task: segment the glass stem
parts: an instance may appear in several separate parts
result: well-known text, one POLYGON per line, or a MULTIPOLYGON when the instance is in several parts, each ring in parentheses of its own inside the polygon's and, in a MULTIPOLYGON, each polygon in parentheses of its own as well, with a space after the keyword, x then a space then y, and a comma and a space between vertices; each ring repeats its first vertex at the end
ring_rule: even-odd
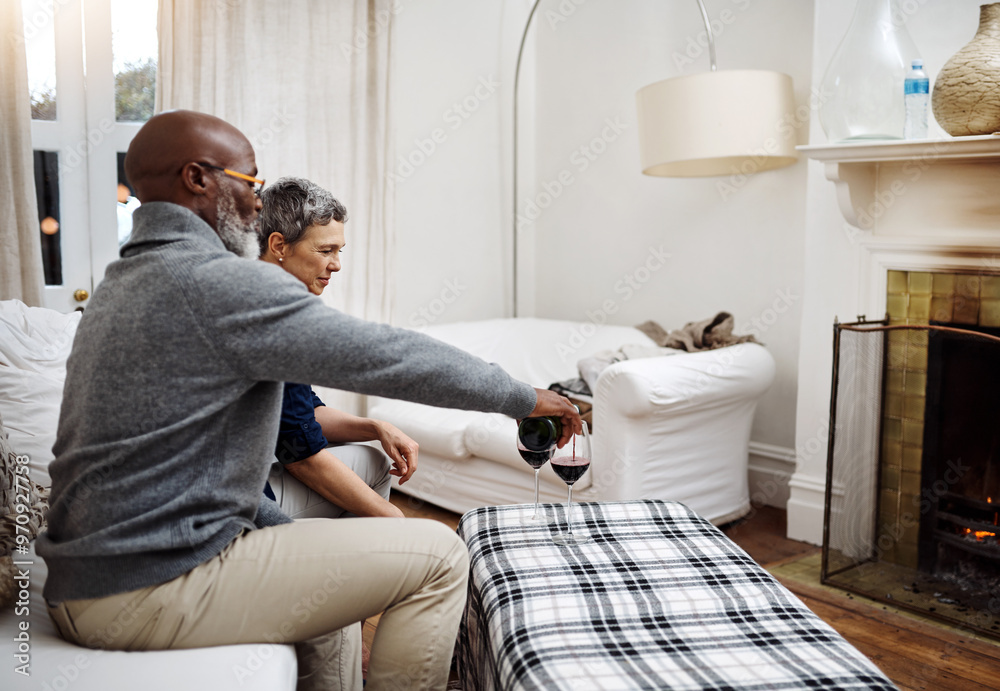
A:
POLYGON ((568 487, 567 516, 567 535, 572 536, 572 492, 573 486, 571 483, 568 487))
POLYGON ((539 514, 539 468, 534 468, 534 508, 533 519, 537 519, 539 514))

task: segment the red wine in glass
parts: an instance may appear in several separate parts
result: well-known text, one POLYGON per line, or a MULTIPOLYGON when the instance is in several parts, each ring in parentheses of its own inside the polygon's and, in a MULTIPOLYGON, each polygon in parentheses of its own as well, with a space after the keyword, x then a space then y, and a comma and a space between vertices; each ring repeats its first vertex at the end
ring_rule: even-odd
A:
POLYGON ((518 448, 519 453, 521 456, 533 469, 538 470, 547 462, 548 462, 551 455, 551 451, 545 451, 537 452, 522 448, 518 448))
POLYGON ((526 448, 519 437, 517 444, 517 448, 520 455, 534 470, 534 509, 532 515, 521 518, 522 523, 528 525, 548 525, 548 520, 541 511, 539 503, 539 470, 550 459, 556 448, 554 444, 550 447, 543 450, 533 450, 526 448))
POLYGON ((566 507, 567 532, 554 534, 552 541, 561 545, 577 545, 590 541, 590 535, 573 532, 572 523, 572 492, 573 486, 589 468, 591 463, 591 443, 587 422, 582 422, 582 434, 573 436, 572 445, 568 445, 557 452, 551 460, 552 467, 555 472, 568 486, 568 497, 566 507))
POLYGON ((575 456, 562 456, 551 460, 553 471, 568 485, 573 485, 589 468, 591 462, 589 458, 583 458, 575 456))

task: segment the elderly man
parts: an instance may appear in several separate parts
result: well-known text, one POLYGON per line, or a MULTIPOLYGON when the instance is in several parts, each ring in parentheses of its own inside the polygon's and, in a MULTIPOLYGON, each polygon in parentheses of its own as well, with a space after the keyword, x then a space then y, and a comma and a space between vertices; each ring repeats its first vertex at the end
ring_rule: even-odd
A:
POLYGON ((125 168, 141 202, 131 238, 107 272, 80 323, 69 362, 55 453, 48 531, 39 536, 37 550, 50 567, 45 592, 51 617, 65 638, 86 646, 130 650, 181 648, 281 640, 297 643, 302 687, 319 688, 337 677, 309 643, 383 610, 372 652, 369 679, 372 688, 444 688, 464 597, 468 564, 463 544, 438 522, 387 518, 289 521, 261 495, 273 452, 283 381, 298 381, 451 407, 500 412, 510 416, 555 415, 562 417, 566 436, 581 425, 569 401, 512 379, 499 368, 420 334, 357 320, 326 307, 295 278, 274 265, 240 258, 257 256, 258 179, 252 145, 237 129, 209 115, 176 110, 153 117, 137 134, 128 151, 125 168), (311 596, 325 591, 322 604, 311 596))

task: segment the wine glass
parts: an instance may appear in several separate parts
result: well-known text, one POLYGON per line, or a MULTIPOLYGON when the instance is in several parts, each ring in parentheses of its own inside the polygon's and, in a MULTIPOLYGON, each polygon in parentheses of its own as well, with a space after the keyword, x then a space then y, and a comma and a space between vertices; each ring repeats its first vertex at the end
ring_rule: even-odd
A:
POLYGON ((568 485, 568 498, 566 507, 567 525, 566 532, 556 534, 552 539, 556 544, 565 545, 576 545, 588 542, 592 539, 589 535, 573 532, 572 523, 572 491, 574 483, 587 471, 591 462, 591 442, 587 422, 582 422, 582 434, 574 435, 569 443, 557 450, 551 460, 552 467, 556 474, 568 485))
POLYGON ((533 514, 529 517, 524 517, 520 520, 523 524, 534 525, 548 525, 548 520, 540 510, 539 499, 539 472, 541 467, 549 460, 556 449, 554 445, 549 448, 542 451, 533 451, 525 447, 518 438, 517 445, 518 452, 521 456, 534 470, 534 509, 533 514))

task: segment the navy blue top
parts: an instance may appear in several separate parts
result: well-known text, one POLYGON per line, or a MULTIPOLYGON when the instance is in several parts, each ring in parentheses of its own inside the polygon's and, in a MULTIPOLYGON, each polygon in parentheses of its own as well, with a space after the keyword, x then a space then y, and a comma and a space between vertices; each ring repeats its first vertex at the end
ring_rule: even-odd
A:
POLYGON ((315 416, 315 408, 326 404, 315 394, 309 385, 287 382, 284 386, 280 424, 275 453, 278 461, 284 465, 300 461, 317 453, 327 447, 328 443, 315 416))

